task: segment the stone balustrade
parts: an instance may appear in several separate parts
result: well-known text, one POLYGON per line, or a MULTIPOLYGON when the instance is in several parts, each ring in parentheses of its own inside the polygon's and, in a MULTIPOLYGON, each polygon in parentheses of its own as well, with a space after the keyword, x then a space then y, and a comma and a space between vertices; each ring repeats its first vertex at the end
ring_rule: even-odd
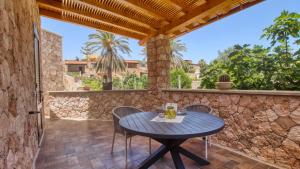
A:
POLYGON ((203 104, 211 106, 214 110, 214 114, 224 119, 226 126, 224 130, 213 137, 213 142, 220 145, 225 146, 251 157, 286 168, 300 168, 300 92, 278 91, 252 91, 230 90, 226 91, 214 90, 164 90, 160 91, 136 90, 121 90, 119 91, 85 92, 49 92, 49 109, 51 118, 92 119, 111 120, 111 111, 114 107, 127 105, 137 107, 146 110, 152 110, 160 107, 163 103, 170 102, 178 103, 179 107, 183 107, 192 104, 203 104))

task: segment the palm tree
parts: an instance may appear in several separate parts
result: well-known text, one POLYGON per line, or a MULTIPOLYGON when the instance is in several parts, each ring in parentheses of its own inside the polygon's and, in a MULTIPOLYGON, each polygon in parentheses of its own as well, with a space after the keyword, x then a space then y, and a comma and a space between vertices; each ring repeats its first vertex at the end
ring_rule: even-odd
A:
POLYGON ((121 54, 125 54, 129 55, 131 51, 128 45, 128 43, 127 38, 117 36, 111 33, 104 32, 100 31, 97 31, 97 32, 89 35, 89 41, 85 44, 90 48, 91 48, 93 53, 96 52, 100 52, 100 54, 97 60, 96 68, 96 72, 105 72, 107 76, 104 76, 105 83, 106 87, 103 87, 109 90, 113 89, 112 88, 112 75, 113 71, 117 72, 118 71, 124 71, 125 69, 125 65, 123 57, 121 54))
MULTIPOLYGON (((183 68, 185 65, 185 63, 183 59, 182 60, 183 55, 182 52, 186 52, 186 48, 185 43, 182 43, 181 40, 170 40, 170 47, 171 53, 170 57, 171 65, 172 68, 183 68)), ((147 55, 147 52, 146 48, 144 48, 141 53, 141 55, 147 55)), ((145 62, 147 58, 144 58, 144 60, 145 62)))
POLYGON ((185 63, 182 57, 183 57, 183 56, 182 52, 186 52, 187 49, 186 48, 185 43, 182 43, 181 40, 170 40, 170 44, 171 56, 171 67, 174 68, 183 68, 185 65, 185 63))

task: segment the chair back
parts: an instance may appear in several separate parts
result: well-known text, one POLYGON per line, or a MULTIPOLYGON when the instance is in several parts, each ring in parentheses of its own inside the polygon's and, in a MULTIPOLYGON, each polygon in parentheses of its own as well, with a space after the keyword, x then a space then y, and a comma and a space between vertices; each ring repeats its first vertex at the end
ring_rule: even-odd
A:
POLYGON ((128 106, 119 106, 121 107, 117 107, 112 110, 113 120, 115 132, 119 133, 124 134, 124 129, 119 125, 119 121, 121 118, 126 116, 132 114, 140 112, 141 112, 143 111, 139 109, 134 107, 128 106))
POLYGON ((210 106, 199 104, 195 104, 193 105, 189 105, 185 107, 185 110, 188 111, 200 112, 207 113, 212 113, 212 108, 210 106))

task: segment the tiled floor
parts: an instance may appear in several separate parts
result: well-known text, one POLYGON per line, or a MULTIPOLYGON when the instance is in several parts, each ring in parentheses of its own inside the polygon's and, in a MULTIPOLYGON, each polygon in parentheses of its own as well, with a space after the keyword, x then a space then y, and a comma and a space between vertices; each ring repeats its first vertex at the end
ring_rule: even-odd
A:
MULTIPOLYGON (((92 121, 83 121, 61 120, 51 121, 47 120, 44 141, 42 145, 36 166, 37 169, 120 169, 125 168, 124 145, 124 137, 120 136, 117 136, 114 154, 110 153, 113 131, 112 122, 92 121)), ((209 150, 209 160, 212 164, 200 168, 206 169, 275 169, 275 168, 267 166, 229 151, 212 146, 209 150)), ((129 150, 129 169, 136 166, 148 156, 148 139, 142 138, 144 137, 134 136, 132 142, 132 146, 129 150)), ((183 144, 184 147, 198 155, 203 155, 203 143, 196 139, 190 140, 183 144)), ((156 164, 149 169, 170 169, 174 168, 172 160, 168 153, 164 158, 155 163, 156 164)), ((182 158, 187 169, 198 169, 200 167, 194 162, 182 156, 182 158)), ((153 150, 159 146, 158 142, 153 141, 152 148, 153 150)))

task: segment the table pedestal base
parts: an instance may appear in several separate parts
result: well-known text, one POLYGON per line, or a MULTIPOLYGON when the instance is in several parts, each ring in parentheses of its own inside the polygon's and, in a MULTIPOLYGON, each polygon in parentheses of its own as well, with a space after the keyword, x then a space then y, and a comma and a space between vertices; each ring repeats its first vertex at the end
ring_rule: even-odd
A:
POLYGON ((154 139, 156 140, 161 143, 162 143, 162 146, 154 152, 136 168, 141 169, 147 169, 152 165, 158 160, 163 157, 166 153, 170 151, 174 164, 176 169, 185 169, 184 165, 180 156, 180 154, 181 154, 195 161, 196 162, 201 166, 210 164, 209 162, 188 151, 180 146, 185 140, 171 139, 164 140, 166 139, 154 139))

